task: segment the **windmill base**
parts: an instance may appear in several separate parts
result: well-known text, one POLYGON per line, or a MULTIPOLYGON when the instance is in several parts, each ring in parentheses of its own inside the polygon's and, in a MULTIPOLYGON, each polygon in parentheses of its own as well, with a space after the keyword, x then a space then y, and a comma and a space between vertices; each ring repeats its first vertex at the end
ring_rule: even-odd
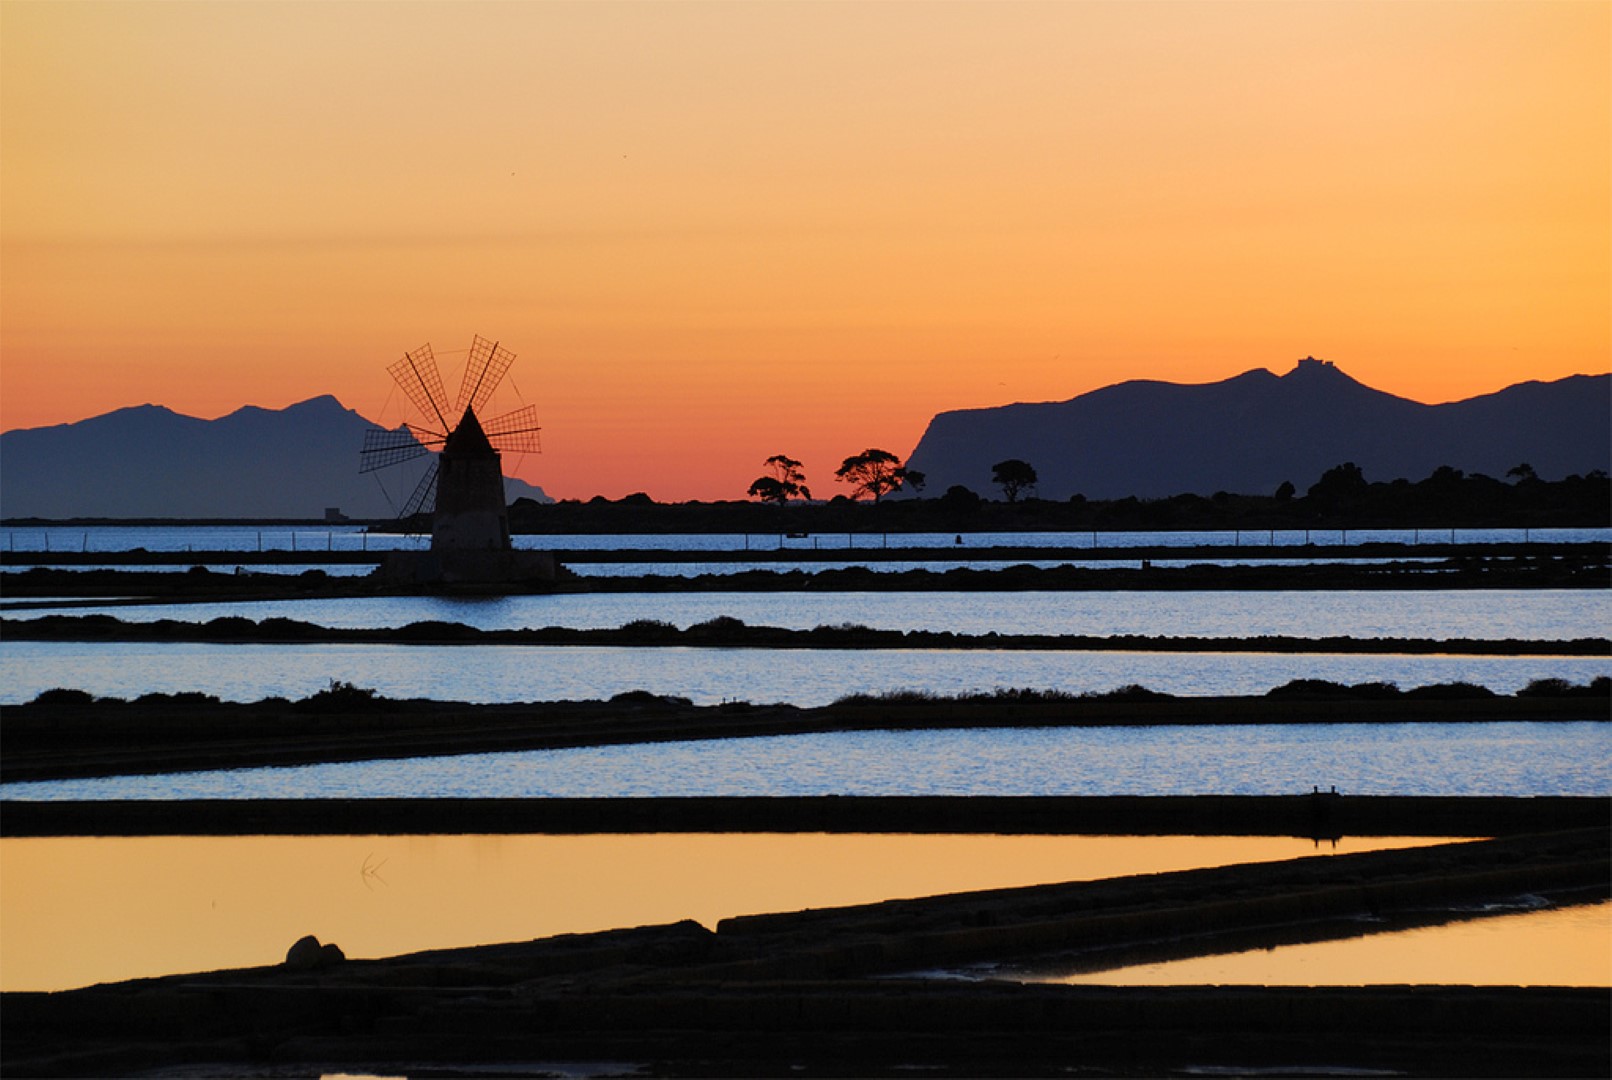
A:
POLYGON ((551 583, 556 580, 556 564, 552 554, 547 552, 503 550, 480 551, 470 550, 448 551, 396 552, 389 553, 373 574, 381 584, 398 586, 525 585, 551 583))

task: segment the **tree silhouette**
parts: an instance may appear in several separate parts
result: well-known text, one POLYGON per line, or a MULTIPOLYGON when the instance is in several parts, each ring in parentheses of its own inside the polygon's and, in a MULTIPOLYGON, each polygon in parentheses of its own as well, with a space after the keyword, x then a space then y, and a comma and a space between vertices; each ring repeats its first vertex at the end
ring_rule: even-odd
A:
POLYGON ((835 474, 840 481, 851 485, 853 499, 870 494, 876 504, 887 493, 900 489, 904 483, 911 483, 916 488, 921 487, 924 479, 922 473, 910 473, 903 467, 900 457, 882 449, 867 448, 862 453, 845 458, 835 474))
POLYGON ((1527 462, 1516 465, 1506 472, 1506 477, 1515 477, 1519 483, 1526 483, 1537 482, 1539 478, 1533 466, 1527 462))
POLYGON ((1447 486, 1457 484, 1464 478, 1464 472, 1449 465, 1441 465, 1435 469, 1428 478, 1428 482, 1438 485, 1447 486))
POLYGON ((1338 499, 1358 496, 1366 490, 1368 485, 1359 466, 1352 462, 1346 462, 1326 470, 1317 482, 1309 488, 1307 493, 1310 497, 1334 501, 1338 499))
POLYGON ((1015 503, 1021 491, 1034 488, 1038 478, 1035 469, 1028 463, 1019 459, 1008 459, 992 465, 992 481, 1001 487, 1005 498, 1010 503, 1015 503))
POLYGON ((777 454, 766 459, 764 466, 772 470, 772 474, 759 477, 750 485, 747 494, 764 502, 773 502, 781 506, 792 498, 811 499, 811 493, 806 484, 801 462, 782 454, 777 454))

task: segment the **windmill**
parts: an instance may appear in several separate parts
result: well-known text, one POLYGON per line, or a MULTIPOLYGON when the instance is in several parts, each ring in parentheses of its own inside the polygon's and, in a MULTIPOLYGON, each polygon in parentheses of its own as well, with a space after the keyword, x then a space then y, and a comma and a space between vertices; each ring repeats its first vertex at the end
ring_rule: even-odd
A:
POLYGON ((372 472, 439 451, 404 506, 402 517, 408 518, 433 504, 432 551, 506 551, 511 549, 500 454, 540 451, 535 406, 526 406, 484 422, 477 415, 500 384, 516 357, 497 343, 474 336, 456 400, 450 407, 432 349, 427 343, 386 368, 415 409, 418 417, 393 430, 377 428, 367 431, 360 455, 360 473, 372 472))

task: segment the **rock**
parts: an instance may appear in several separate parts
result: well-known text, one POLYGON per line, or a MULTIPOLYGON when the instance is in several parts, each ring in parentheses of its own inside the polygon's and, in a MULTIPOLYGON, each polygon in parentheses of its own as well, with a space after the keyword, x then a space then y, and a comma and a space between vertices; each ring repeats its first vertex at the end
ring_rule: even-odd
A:
POLYGON ((291 946, 286 955, 285 967, 300 970, 312 970, 334 966, 344 961, 346 957, 340 947, 332 943, 322 945, 315 935, 306 935, 291 946))

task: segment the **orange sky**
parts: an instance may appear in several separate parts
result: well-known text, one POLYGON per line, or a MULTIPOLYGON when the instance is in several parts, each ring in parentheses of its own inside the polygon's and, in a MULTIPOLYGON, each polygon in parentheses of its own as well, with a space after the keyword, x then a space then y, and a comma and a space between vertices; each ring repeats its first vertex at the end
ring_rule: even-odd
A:
POLYGON ((1607 370, 1612 338, 1612 6, 1600 2, 1070 3, 65 3, 0 0, 0 429, 56 424, 147 401, 208 418, 250 403, 276 408, 327 391, 373 419, 402 419, 384 365, 429 341, 457 386, 457 351, 479 332, 517 353, 513 382, 544 423, 544 455, 522 460, 518 474, 559 497, 739 498, 770 453, 801 458, 817 495, 834 495, 838 460, 871 445, 907 454, 937 410, 1070 397, 1130 377, 1202 383, 1316 354, 1375 387, 1431 403, 1467 397, 1523 380, 1607 370))

